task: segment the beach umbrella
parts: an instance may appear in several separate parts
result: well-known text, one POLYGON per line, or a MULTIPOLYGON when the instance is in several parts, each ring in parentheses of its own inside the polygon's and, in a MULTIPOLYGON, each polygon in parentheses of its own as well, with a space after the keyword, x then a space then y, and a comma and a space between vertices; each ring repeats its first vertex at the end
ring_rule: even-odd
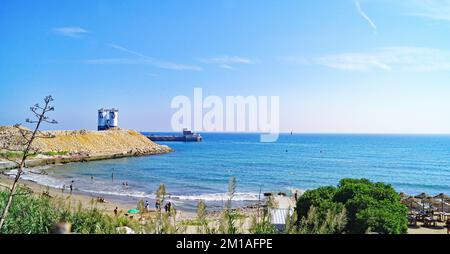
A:
POLYGON ((441 211, 444 212, 444 207, 445 201, 450 201, 450 196, 447 195, 443 193, 441 193, 435 196, 434 197, 434 198, 442 200, 441 201, 441 211))
POLYGON ((401 204, 402 203, 408 206, 409 206, 410 210, 411 209, 413 208, 413 204, 419 204, 421 200, 417 198, 413 197, 408 197, 408 198, 401 200, 401 204))
POLYGON ((423 192, 423 193, 420 194, 413 197, 420 199, 424 199, 428 197, 430 197, 430 196, 423 192))
POLYGON ((425 203, 423 201, 425 198, 430 197, 425 193, 424 192, 420 194, 413 197, 421 200, 422 200, 422 210, 425 210, 425 203))
POLYGON ((135 214, 139 213, 139 210, 137 209, 131 209, 127 211, 129 212, 127 213, 135 214))
POLYGON ((400 192, 399 195, 401 198, 401 199, 405 199, 411 197, 409 195, 403 192, 400 192))
POLYGON ((450 196, 447 195, 443 193, 441 193, 433 197, 436 199, 438 199, 450 201, 450 196))
POLYGON ((433 206, 436 206, 437 207, 440 203, 433 198, 434 197, 429 196, 422 200, 423 203, 425 203, 425 202, 429 204, 430 209, 432 209, 433 206))
POLYGON ((425 208, 425 204, 428 200, 429 202, 429 198, 433 198, 424 192, 418 195, 414 196, 414 198, 420 199, 422 204, 422 209, 424 212, 425 208))

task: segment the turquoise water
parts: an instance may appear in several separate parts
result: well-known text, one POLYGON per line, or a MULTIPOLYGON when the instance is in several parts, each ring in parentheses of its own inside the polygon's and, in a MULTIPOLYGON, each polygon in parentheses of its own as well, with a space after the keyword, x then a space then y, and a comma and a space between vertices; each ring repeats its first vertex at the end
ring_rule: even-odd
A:
POLYGON ((260 192, 289 192, 293 187, 304 190, 325 185, 336 185, 343 177, 363 178, 392 184, 397 190, 412 194, 423 192, 434 194, 442 192, 450 193, 450 136, 369 135, 318 135, 282 134, 276 143, 259 143, 259 134, 214 134, 204 133, 204 142, 196 143, 159 142, 174 148, 175 152, 163 155, 69 164, 56 166, 46 170, 50 174, 44 179, 33 179, 55 186, 60 186, 74 180, 74 186, 77 191, 87 192, 125 200, 150 199, 154 198, 153 193, 160 183, 164 183, 175 201, 186 207, 194 207, 198 199, 203 199, 215 206, 220 206, 224 199, 229 178, 233 176, 237 178, 236 200, 243 203, 257 200, 260 192), (124 187, 122 182, 128 182, 128 188, 124 187), (114 179, 110 178, 113 172, 114 179))

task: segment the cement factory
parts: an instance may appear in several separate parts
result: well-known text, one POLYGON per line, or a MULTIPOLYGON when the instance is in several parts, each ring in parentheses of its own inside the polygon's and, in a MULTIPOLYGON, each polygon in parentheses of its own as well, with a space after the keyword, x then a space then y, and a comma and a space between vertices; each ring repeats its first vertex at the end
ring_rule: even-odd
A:
POLYGON ((109 109, 104 109, 102 108, 98 110, 98 131, 107 130, 111 129, 118 128, 118 109, 113 109, 115 108, 109 109))

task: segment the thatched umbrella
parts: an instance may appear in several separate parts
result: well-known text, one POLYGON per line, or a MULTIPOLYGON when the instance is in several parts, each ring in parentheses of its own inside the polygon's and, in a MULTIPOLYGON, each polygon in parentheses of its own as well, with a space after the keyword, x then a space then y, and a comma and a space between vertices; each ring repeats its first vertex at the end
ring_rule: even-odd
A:
POLYGON ((402 200, 411 197, 409 195, 403 192, 400 192, 399 195, 400 196, 402 200))
POLYGON ((444 212, 444 207, 445 201, 450 201, 450 196, 443 194, 445 193, 441 193, 433 197, 436 199, 440 199, 441 201, 441 212, 444 212))
POLYGON ((414 196, 414 198, 420 199, 422 203, 422 209, 424 212, 425 208, 425 199, 428 199, 432 197, 430 196, 424 192, 418 195, 414 196))
POLYGON ((422 202, 425 202, 429 204, 430 208, 431 211, 431 207, 434 206, 436 207, 440 205, 441 204, 432 197, 430 196, 422 200, 422 202))
POLYGON ((423 193, 420 194, 413 197, 420 199, 424 199, 431 196, 429 196, 429 195, 423 192, 423 193))
POLYGON ((402 203, 406 205, 410 208, 411 211, 413 207, 413 204, 419 204, 419 203, 421 200, 417 198, 413 197, 408 197, 408 198, 401 200, 401 204, 402 203))

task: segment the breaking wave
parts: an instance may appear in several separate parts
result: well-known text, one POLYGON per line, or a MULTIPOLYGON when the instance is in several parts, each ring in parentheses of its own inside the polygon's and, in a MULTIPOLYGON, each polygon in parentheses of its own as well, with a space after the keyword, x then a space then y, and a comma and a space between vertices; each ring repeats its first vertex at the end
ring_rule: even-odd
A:
MULTIPOLYGON (((153 199, 157 198, 155 194, 146 192, 129 189, 125 189, 121 186, 113 186, 100 183, 96 184, 96 190, 86 184, 78 182, 73 188, 77 191, 98 195, 105 195, 121 197, 144 198, 153 199)), ((68 188, 70 181, 53 177, 46 174, 44 170, 48 167, 39 167, 39 168, 26 169, 21 177, 21 179, 37 183, 41 185, 59 189, 64 188, 62 187, 68 188)), ((206 193, 204 194, 183 195, 169 194, 169 198, 174 200, 197 201, 203 200, 204 201, 225 201, 229 199, 228 193, 206 193)), ((262 194, 247 192, 239 192, 234 194, 232 201, 257 201, 264 198, 262 194)), ((15 176, 18 170, 9 170, 4 173, 11 177, 15 176)))

